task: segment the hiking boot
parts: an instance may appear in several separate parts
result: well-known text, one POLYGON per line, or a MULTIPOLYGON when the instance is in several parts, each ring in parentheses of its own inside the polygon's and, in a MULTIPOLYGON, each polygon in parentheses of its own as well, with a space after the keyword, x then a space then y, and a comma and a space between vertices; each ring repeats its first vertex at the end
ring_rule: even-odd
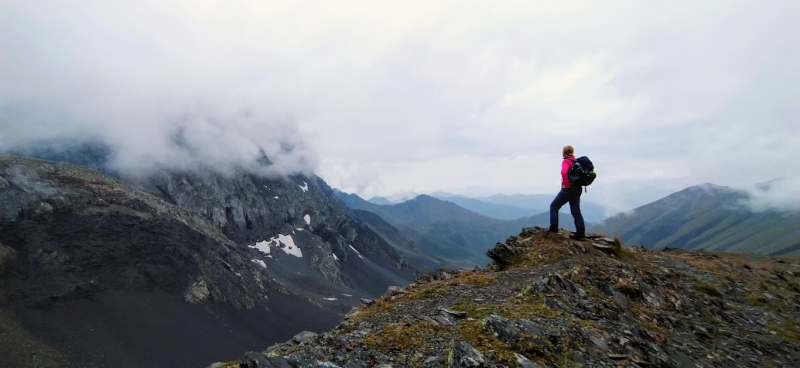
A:
POLYGON ((570 237, 570 239, 579 240, 585 239, 585 234, 579 233, 573 233, 570 237))
POLYGON ((558 233, 558 229, 556 228, 550 227, 548 230, 548 232, 553 233, 558 233))

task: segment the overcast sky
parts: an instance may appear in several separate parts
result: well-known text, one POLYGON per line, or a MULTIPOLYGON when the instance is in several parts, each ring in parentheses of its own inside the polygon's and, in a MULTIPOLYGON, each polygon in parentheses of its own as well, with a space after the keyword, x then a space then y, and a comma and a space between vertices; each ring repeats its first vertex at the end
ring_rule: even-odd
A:
MULTIPOLYGON (((629 209, 691 185, 707 182, 741 187, 780 177, 800 178, 800 39, 800 1, 605 1, 601 2, 339 1, 16 1, 0 0, 0 150, 58 137, 103 140, 116 148, 115 165, 132 172, 159 165, 189 167, 199 162, 216 166, 248 165, 261 147, 283 172, 315 172, 334 187, 365 196, 446 191, 469 195, 558 192, 561 147, 568 144, 594 161, 599 177, 584 198, 610 207, 610 211, 629 209)), ((788 185, 788 198, 800 202, 799 188, 788 185)))

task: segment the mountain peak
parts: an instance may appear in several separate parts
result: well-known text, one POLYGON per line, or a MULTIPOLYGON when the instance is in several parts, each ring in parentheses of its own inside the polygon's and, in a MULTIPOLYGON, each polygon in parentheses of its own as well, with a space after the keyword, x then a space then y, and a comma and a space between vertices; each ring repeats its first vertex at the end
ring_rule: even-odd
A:
POLYGON ((442 202, 436 198, 426 194, 421 194, 410 200, 413 201, 418 201, 427 203, 431 203, 442 202))
POLYGON ((500 263, 468 271, 438 271, 422 277, 406 288, 391 288, 381 298, 354 309, 337 329, 318 335, 299 335, 291 341, 271 347, 264 353, 248 353, 241 362, 242 366, 283 362, 300 365, 355 366, 377 365, 477 367, 484 366, 607 366, 626 365, 670 367, 707 366, 797 366, 800 362, 799 294, 800 264, 773 258, 755 258, 738 255, 675 250, 655 251, 639 247, 623 249, 619 241, 598 236, 581 241, 570 240, 565 234, 551 234, 540 228, 530 228, 489 250, 500 263))
POLYGON ((799 216, 798 212, 753 211, 746 203, 753 193, 724 186, 707 183, 680 190, 666 197, 623 214, 616 215, 595 226, 593 230, 614 234, 618 234, 632 242, 653 248, 661 248, 668 246, 690 249, 699 249, 736 252, 746 252, 776 256, 800 254, 800 244, 797 239, 800 232, 796 225, 799 216))

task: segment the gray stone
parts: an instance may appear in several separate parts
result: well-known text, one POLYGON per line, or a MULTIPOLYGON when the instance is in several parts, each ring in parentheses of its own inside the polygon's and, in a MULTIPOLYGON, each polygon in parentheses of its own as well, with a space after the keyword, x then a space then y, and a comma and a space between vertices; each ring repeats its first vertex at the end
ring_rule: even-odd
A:
POLYGON ((391 295, 402 294, 408 294, 410 293, 403 288, 396 286, 389 286, 387 289, 386 295, 387 294, 391 295))
POLYGON ((435 316, 434 319, 438 324, 445 326, 453 326, 454 324, 451 320, 444 316, 435 316))
POLYGON ((194 282, 184 294, 184 298, 187 302, 198 304, 204 302, 210 296, 210 292, 204 279, 201 277, 194 282))
POLYGON ((609 245, 593 242, 592 245, 593 247, 602 251, 607 251, 611 250, 612 247, 609 245))
POLYGON ((516 247, 511 246, 505 243, 498 242, 494 248, 488 250, 486 254, 489 258, 493 260, 499 264, 508 264, 513 263, 513 260, 516 256, 525 252, 524 248, 516 247))
POLYGON ((525 357, 517 353, 514 353, 517 363, 519 363, 522 368, 544 368, 544 367, 538 364, 531 361, 525 357))
POLYGON ((546 333, 532 322, 525 320, 510 320, 496 315, 492 315, 483 320, 483 327, 500 340, 514 346, 520 344, 524 345, 531 344, 542 350, 549 350, 550 346, 546 341, 546 333))
POLYGON ((293 337, 292 340, 296 343, 300 344, 309 342, 316 338, 318 334, 308 331, 302 331, 293 337))
MULTIPOLYGON (((313 367, 316 368, 339 368, 340 366, 331 362, 322 362, 318 361, 314 363, 313 367)), ((388 365, 388 367, 391 367, 391 365, 388 365)))
POLYGON ((451 315, 457 318, 463 318, 467 317, 467 313, 462 311, 455 311, 444 308, 439 308, 440 311, 449 315, 451 315))
POLYGON ((605 294, 613 297, 615 303, 624 309, 627 309, 627 299, 625 295, 616 290, 611 286, 602 282, 598 282, 598 286, 605 294))
POLYGON ((441 362, 442 358, 438 356, 431 356, 426 359, 423 363, 425 367, 432 367, 439 366, 440 362, 441 362))
POLYGON ((245 368, 295 368, 300 367, 294 359, 289 359, 282 357, 271 357, 259 352, 246 352, 241 362, 240 367, 245 368))
POLYGON ((609 347, 607 341, 602 337, 597 335, 591 334, 590 333, 589 338, 590 342, 600 349, 605 351, 609 350, 609 347))
POLYGON ((451 350, 448 356, 448 366, 453 368, 468 367, 485 367, 485 359, 482 353, 470 344, 467 342, 459 341, 455 341, 451 350))
POLYGON ((671 347, 665 347, 664 349, 671 359, 675 361, 680 367, 693 367, 697 366, 695 361, 676 349, 671 347))

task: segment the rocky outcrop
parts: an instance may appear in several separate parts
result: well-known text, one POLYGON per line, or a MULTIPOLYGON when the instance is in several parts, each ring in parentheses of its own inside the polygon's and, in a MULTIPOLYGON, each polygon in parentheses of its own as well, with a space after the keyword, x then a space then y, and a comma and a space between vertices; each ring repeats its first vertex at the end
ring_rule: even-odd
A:
POLYGON ((423 367, 591 367, 614 366, 641 367, 749 367, 800 366, 800 264, 797 260, 766 258, 720 253, 648 250, 640 247, 623 248, 620 241, 594 234, 582 241, 571 240, 566 232, 554 234, 532 227, 504 242, 494 254, 504 254, 506 246, 520 249, 500 262, 483 269, 430 273, 400 291, 394 288, 378 300, 354 309, 342 324, 301 344, 292 341, 270 347, 261 355, 286 358, 290 367, 418 366, 423 367))

